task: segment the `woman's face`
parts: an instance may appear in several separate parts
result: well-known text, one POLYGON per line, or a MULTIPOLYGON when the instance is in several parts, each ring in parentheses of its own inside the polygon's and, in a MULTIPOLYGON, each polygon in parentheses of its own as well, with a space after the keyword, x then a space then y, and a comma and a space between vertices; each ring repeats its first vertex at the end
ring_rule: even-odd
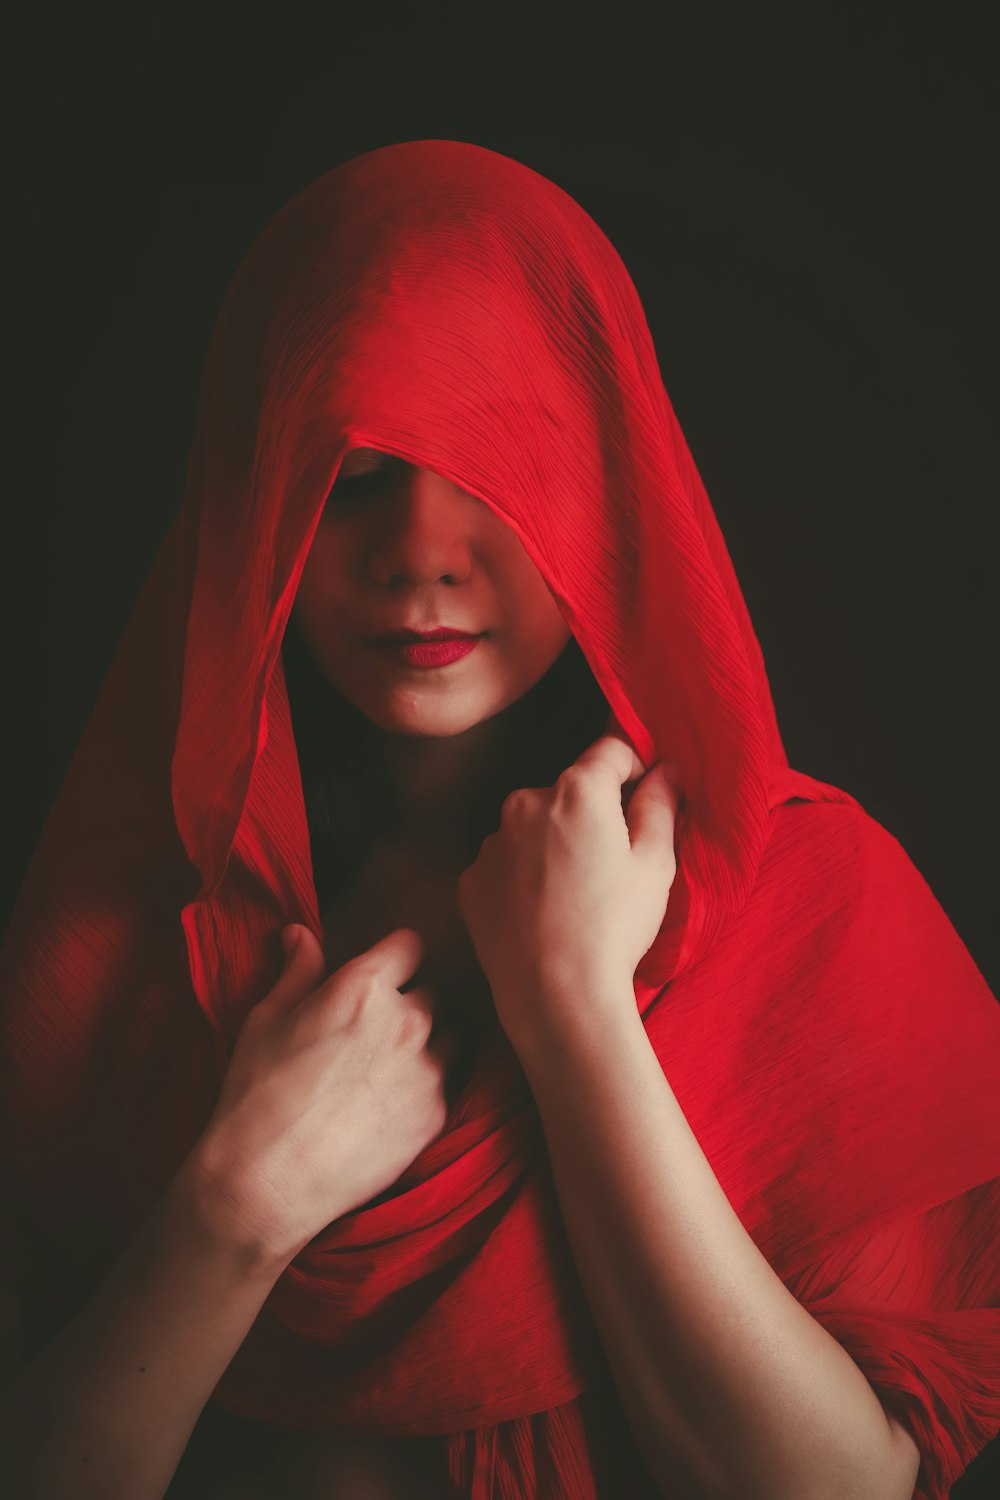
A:
POLYGON ((374 723, 389 733, 451 737, 502 711, 526 693, 551 667, 571 635, 550 589, 511 528, 482 501, 432 471, 369 448, 357 448, 345 455, 307 559, 293 607, 297 625, 315 662, 335 688, 374 723), (423 665, 405 655, 402 645, 378 639, 403 630, 426 632, 442 626, 477 637, 470 651, 444 664, 423 665))

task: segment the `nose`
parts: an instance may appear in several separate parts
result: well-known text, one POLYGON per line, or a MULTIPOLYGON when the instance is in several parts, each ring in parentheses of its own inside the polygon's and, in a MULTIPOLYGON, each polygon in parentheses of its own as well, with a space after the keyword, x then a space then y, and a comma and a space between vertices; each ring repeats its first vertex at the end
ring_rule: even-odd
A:
POLYGON ((408 466, 398 481, 387 504, 378 511, 379 529, 368 559, 371 576, 381 584, 398 587, 402 583, 461 582, 467 577, 471 566, 469 514, 477 502, 450 481, 428 469, 408 466))

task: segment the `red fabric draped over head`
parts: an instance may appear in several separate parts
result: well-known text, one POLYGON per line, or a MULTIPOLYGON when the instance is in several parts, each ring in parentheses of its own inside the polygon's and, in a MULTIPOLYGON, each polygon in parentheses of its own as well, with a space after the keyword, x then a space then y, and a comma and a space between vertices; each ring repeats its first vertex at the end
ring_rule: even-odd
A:
MULTIPOLYGON (((953 928, 897 843, 846 793, 788 769, 758 644, 719 529, 666 395, 639 298, 615 249, 571 197, 524 165, 468 143, 418 140, 371 151, 324 175, 283 209, 248 252, 223 303, 208 353, 183 506, 152 569, 28 873, 2 955, 4 1146, 53 1263, 79 1297, 120 1250, 206 1124, 239 1024, 279 971, 278 929, 299 920, 322 936, 280 646, 310 542, 345 451, 369 445, 438 472, 487 504, 513 529, 552 590, 620 725, 646 763, 666 755, 687 767, 687 808, 679 834, 679 873, 661 933, 636 973, 636 995, 652 1045, 731 1202, 776 1269, 907 1416, 922 1445, 924 1494, 938 1496, 1000 1422, 998 1327, 989 1251, 1000 1168, 998 1009, 953 928), (907 1268, 886 1288, 892 1254, 907 1268)), ((595 1493, 594 1392, 607 1377, 559 1220, 536 1113, 513 1055, 497 1031, 438 1139, 407 1170, 394 1195, 331 1224, 284 1273, 217 1392, 232 1409, 275 1423, 447 1434, 458 1492, 486 1496, 503 1470, 510 1494, 534 1494, 544 1465, 553 1496, 595 1493)))

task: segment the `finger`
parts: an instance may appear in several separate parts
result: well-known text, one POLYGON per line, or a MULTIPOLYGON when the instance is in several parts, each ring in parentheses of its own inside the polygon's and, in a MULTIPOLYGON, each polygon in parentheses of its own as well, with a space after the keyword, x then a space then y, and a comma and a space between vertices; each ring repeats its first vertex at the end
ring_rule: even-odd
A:
POLYGON ((402 993, 378 985, 380 1024, 388 1028, 383 1034, 387 1039, 387 1045, 403 1047, 407 1051, 413 1052, 426 1046, 433 1032, 435 1020, 435 1007, 430 991, 423 987, 417 987, 402 993))
POLYGON ((648 855, 658 860, 672 860, 674 852, 674 833, 681 794, 679 785, 680 769, 677 763, 659 760, 642 778, 631 797, 625 814, 632 849, 642 856, 648 855))
POLYGON ((646 767, 630 743, 622 735, 609 733, 601 736, 589 746, 576 758, 574 765, 594 770, 600 774, 617 776, 619 787, 645 774, 646 767))
POLYGON ((397 989, 401 989, 414 975, 425 957, 425 943, 418 931, 408 927, 400 927, 391 931, 351 962, 360 964, 371 962, 377 963, 388 981, 397 989))
POLYGON ((424 986, 415 986, 400 993, 399 999, 404 1006, 421 1013, 427 1024, 427 1032, 429 1036, 433 1028, 435 1017, 435 1006, 433 997, 429 988, 424 986))
POLYGON ((309 927, 299 923, 287 925, 280 934, 284 956, 283 968, 275 984, 254 1009, 282 1009, 294 1003, 318 987, 327 974, 325 955, 321 946, 309 927))

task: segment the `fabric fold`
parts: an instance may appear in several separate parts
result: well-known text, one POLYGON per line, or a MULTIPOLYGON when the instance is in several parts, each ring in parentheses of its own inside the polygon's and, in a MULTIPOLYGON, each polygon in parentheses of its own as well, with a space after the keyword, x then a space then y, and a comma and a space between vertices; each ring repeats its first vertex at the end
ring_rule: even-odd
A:
MULTIPOLYGON (((301 572, 345 452, 366 445, 444 475, 510 527, 549 586, 619 728, 645 761, 678 759, 688 773, 675 883, 661 931, 635 973, 635 997, 651 1045, 729 1199, 768 1260, 908 1420, 921 1448, 924 1492, 934 1500, 1000 1423, 991 1183, 1000 1175, 1000 1013, 972 959, 907 854, 847 793, 788 766, 760 649, 725 543, 666 392, 639 297, 618 254, 578 203, 528 167, 470 143, 434 140, 389 145, 342 164, 297 195, 252 245, 223 301, 206 360, 183 502, 152 568, 27 873, 0 958, 2 1151, 48 1257, 83 1299, 107 1271, 207 1125, 241 1024, 281 971, 280 928, 295 921, 324 936, 282 647, 301 572), (884 1235, 910 1223, 897 1251, 905 1307, 890 1292, 884 1235)), ((215 1393, 219 1404, 264 1424, 443 1437, 456 1497, 609 1499, 615 1465, 642 1465, 614 1405, 596 1334, 579 1288, 527 1083, 497 1026, 439 1137, 416 1158, 389 1194, 328 1226, 285 1271, 215 1393)))

